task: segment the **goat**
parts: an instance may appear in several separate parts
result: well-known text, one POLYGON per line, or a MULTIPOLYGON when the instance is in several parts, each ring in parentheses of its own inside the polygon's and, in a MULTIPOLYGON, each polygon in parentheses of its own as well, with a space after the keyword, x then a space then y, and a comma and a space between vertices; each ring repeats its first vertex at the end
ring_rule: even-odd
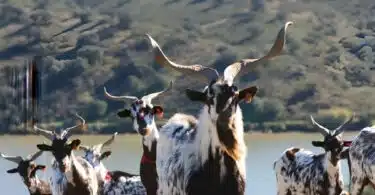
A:
POLYGON ((375 171, 375 141, 374 143, 375 137, 375 127, 367 127, 362 129, 358 135, 354 138, 351 145, 349 149, 349 157, 348 162, 349 160, 350 178, 350 195, 358 195, 362 194, 364 187, 369 184, 375 189, 375 177, 374 179, 375 171))
POLYGON ((39 179, 36 174, 36 171, 41 170, 45 170, 46 167, 43 165, 36 165, 33 161, 37 159, 43 152, 39 151, 25 158, 23 158, 20 156, 8 156, 1 153, 0 154, 1 157, 7 160, 15 163, 19 165, 17 166, 19 167, 8 170, 7 173, 11 174, 16 173, 18 173, 21 177, 24 183, 27 187, 30 194, 31 195, 52 195, 51 190, 49 185, 48 182, 39 179))
POLYGON ((155 114, 160 119, 163 115, 163 107, 156 105, 154 106, 151 101, 155 98, 160 97, 168 91, 172 89, 173 84, 171 81, 168 88, 162 91, 153 93, 146 95, 141 98, 138 98, 134 96, 114 96, 107 92, 106 88, 104 88, 105 95, 109 98, 114 100, 133 101, 129 109, 123 109, 117 113, 118 117, 123 118, 127 117, 132 119, 133 125, 133 129, 139 133, 142 137, 142 141, 143 153, 140 164, 140 174, 142 182, 146 189, 148 195, 155 195, 158 187, 157 178, 158 178, 157 174, 155 161, 156 159, 156 150, 157 142, 159 138, 159 134, 154 118, 155 114))
POLYGON ((352 120, 353 114, 350 118, 337 128, 332 131, 317 123, 311 115, 311 122, 313 123, 324 137, 324 141, 312 141, 312 145, 316 147, 322 147, 325 151, 324 153, 316 154, 310 151, 300 148, 292 147, 287 149, 282 153, 281 157, 274 162, 274 170, 276 174, 277 186, 278 188, 277 195, 300 195, 304 194, 325 195, 338 195, 346 193, 343 189, 343 182, 340 163, 340 159, 342 159, 344 154, 344 147, 350 146, 351 142, 342 140, 342 135, 344 131, 344 126, 352 120))
POLYGON ((81 145, 79 148, 84 151, 85 155, 84 157, 94 168, 96 172, 99 183, 101 194, 118 194, 141 195, 146 195, 146 190, 142 183, 139 175, 134 175, 120 171, 108 171, 106 167, 103 165, 102 160, 109 157, 111 155, 111 151, 106 151, 102 153, 101 151, 103 147, 108 146, 113 142, 117 134, 117 131, 111 138, 103 143, 98 144, 90 147, 81 145))
POLYGON ((76 150, 79 146, 81 142, 78 138, 68 143, 67 143, 70 136, 70 131, 74 129, 79 128, 85 125, 85 121, 80 115, 76 114, 82 121, 82 123, 75 126, 64 129, 58 134, 54 131, 50 131, 42 129, 34 125, 34 128, 37 133, 42 135, 52 141, 52 145, 42 144, 37 145, 38 148, 43 151, 50 151, 54 158, 52 164, 52 171, 53 173, 50 181, 52 188, 52 194, 57 194, 70 195, 74 194, 87 195, 96 195, 98 192, 98 183, 95 171, 91 164, 81 157, 74 155, 73 150, 76 150))
POLYGON ((221 77, 216 69, 201 65, 181 65, 171 61, 165 55, 156 41, 148 33, 147 35, 151 43, 156 63, 173 69, 189 76, 209 83, 202 92, 189 89, 185 91, 188 98, 193 101, 203 102, 204 105, 197 119, 193 116, 178 113, 171 117, 168 121, 159 131, 160 135, 157 147, 157 157, 156 162, 159 186, 158 194, 192 194, 196 195, 214 194, 219 195, 236 194, 243 195, 245 191, 245 182, 246 176, 245 163, 247 150, 243 136, 243 127, 242 112, 238 105, 243 100, 250 103, 257 92, 257 87, 253 86, 240 90, 232 83, 237 75, 246 73, 259 65, 280 54, 284 45, 287 27, 293 22, 287 22, 279 32, 272 48, 264 57, 257 59, 244 59, 228 66, 221 77))

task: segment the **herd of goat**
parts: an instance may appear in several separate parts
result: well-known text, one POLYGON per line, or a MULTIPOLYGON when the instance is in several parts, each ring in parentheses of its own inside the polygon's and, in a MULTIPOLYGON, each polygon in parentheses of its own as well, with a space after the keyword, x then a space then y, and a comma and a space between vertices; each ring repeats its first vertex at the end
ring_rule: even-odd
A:
MULTIPOLYGON (((280 55, 285 44, 286 30, 293 22, 286 22, 279 32, 272 47, 266 55, 257 59, 244 59, 227 66, 222 74, 210 67, 199 65, 183 65, 173 62, 165 55, 157 42, 147 34, 152 47, 155 62, 198 81, 205 83, 206 87, 202 90, 185 89, 185 94, 190 100, 204 103, 198 117, 177 112, 159 130, 153 116, 162 117, 163 107, 151 104, 154 98, 161 97, 172 89, 172 81, 166 90, 146 95, 140 98, 133 96, 119 96, 111 95, 104 86, 104 93, 108 99, 131 102, 130 107, 119 111, 116 115, 121 118, 131 118, 134 130, 142 136, 143 154, 140 163, 139 176, 120 171, 108 170, 101 161, 111 155, 110 151, 102 152, 103 147, 109 146, 115 139, 117 132, 108 141, 92 146, 84 146, 79 139, 69 139, 72 130, 85 126, 85 120, 77 114, 82 121, 80 124, 63 130, 58 133, 34 126, 34 131, 51 141, 49 145, 44 142, 37 145, 39 151, 25 158, 18 156, 8 156, 1 153, 1 157, 17 164, 17 168, 8 170, 7 173, 18 173, 32 195, 95 195, 99 194, 114 195, 120 194, 137 195, 143 194, 154 195, 244 195, 246 183, 246 161, 247 149, 244 139, 243 118, 239 103, 243 101, 250 103, 259 89, 255 85, 239 90, 233 83, 235 78, 245 74, 274 57, 280 55), (45 165, 37 165, 33 162, 44 152, 51 152, 53 156, 51 167, 52 173, 48 182, 38 179, 36 171, 45 169, 45 165), (84 151, 84 156, 76 156, 74 150, 84 151)), ((273 165, 276 176, 278 195, 333 195, 348 194, 345 190, 340 165, 340 160, 347 159, 350 171, 350 195, 359 195, 367 184, 375 186, 375 128, 365 127, 353 141, 345 141, 342 136, 345 125, 352 120, 353 116, 333 131, 317 123, 311 116, 312 123, 324 137, 324 141, 312 141, 313 146, 323 148, 325 152, 318 154, 299 148, 293 147, 286 149, 273 165)))

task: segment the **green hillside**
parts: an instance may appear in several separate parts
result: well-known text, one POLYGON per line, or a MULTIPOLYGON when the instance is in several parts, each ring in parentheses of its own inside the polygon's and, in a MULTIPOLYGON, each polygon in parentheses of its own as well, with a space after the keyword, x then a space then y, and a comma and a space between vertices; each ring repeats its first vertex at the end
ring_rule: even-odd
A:
MULTIPOLYGON (((161 45, 166 54, 175 61, 187 64, 197 63, 212 66, 221 71, 230 63, 248 57, 260 57, 270 48, 279 28, 288 20, 295 21, 288 31, 286 47, 282 55, 257 70, 241 78, 238 85, 242 87, 251 84, 259 85, 260 90, 252 104, 242 104, 246 129, 256 131, 272 130, 278 132, 293 130, 311 131, 310 114, 315 116, 316 120, 330 127, 335 127, 354 111, 357 116, 349 129, 357 130, 371 124, 375 117, 375 108, 373 104, 375 77, 374 66, 375 32, 375 2, 368 0, 355 1, 343 0, 297 0, 144 0, 140 1, 130 0, 0 0, 0 61, 1 65, 0 90, 0 129, 2 133, 15 133, 26 132, 21 122, 24 117, 22 95, 25 86, 22 82, 25 61, 35 56, 43 56, 36 61, 41 72, 42 92, 39 104, 38 117, 42 123, 51 128, 71 125, 76 119, 73 114, 77 112, 87 119, 90 132, 108 133, 114 131, 131 132, 130 120, 116 118, 116 111, 124 106, 124 102, 115 102, 104 97, 103 86, 116 95, 142 95, 164 89, 170 81, 177 78, 175 74, 163 69, 153 62, 151 49, 145 33, 151 34, 161 45)), ((165 119, 177 112, 197 113, 200 105, 189 101, 180 91, 188 87, 197 87, 197 83, 186 78, 178 80, 175 91, 166 98, 155 102, 165 107, 165 119)))

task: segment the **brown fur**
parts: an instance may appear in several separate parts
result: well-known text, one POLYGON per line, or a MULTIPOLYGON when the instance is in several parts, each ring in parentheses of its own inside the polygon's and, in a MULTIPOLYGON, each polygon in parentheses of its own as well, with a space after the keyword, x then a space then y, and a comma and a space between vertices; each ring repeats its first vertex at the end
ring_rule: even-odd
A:
POLYGON ((237 137, 236 131, 235 120, 235 116, 233 115, 229 117, 228 116, 225 111, 224 113, 220 114, 217 121, 218 135, 219 139, 222 144, 222 145, 221 149, 229 156, 233 159, 235 160, 239 160, 243 155, 243 151, 241 149, 240 145, 238 144, 238 140, 242 138, 237 137))
POLYGON ((292 161, 295 159, 295 152, 296 154, 299 150, 300 152, 300 148, 294 148, 292 149, 287 151, 286 154, 287 158, 292 161))

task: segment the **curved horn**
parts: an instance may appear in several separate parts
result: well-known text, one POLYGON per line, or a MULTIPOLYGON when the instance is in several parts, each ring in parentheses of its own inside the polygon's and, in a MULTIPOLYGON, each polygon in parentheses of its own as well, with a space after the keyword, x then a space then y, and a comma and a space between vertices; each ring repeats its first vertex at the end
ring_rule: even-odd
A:
POLYGON ((352 121, 354 117, 355 113, 353 113, 350 117, 349 119, 348 119, 342 124, 333 131, 333 135, 336 136, 340 134, 344 131, 343 127, 352 121))
POLYGON ((146 34, 151 43, 153 52, 154 54, 154 59, 159 65, 170 68, 185 75, 189 75, 193 77, 197 77, 202 80, 207 81, 216 80, 219 76, 218 72, 214 69, 209 67, 197 64, 193 65, 183 65, 173 62, 166 56, 157 42, 148 34, 146 34))
POLYGON ((99 152, 101 151, 103 146, 108 146, 113 143, 114 140, 118 133, 116 131, 108 140, 103 143, 98 144, 94 146, 93 145, 94 150, 98 151, 99 152))
POLYGON ((107 140, 107 141, 103 143, 103 146, 110 146, 108 145, 112 144, 116 137, 118 133, 116 131, 111 137, 111 138, 107 140))
POLYGON ((325 136, 329 135, 330 134, 330 130, 321 125, 315 121, 313 117, 310 115, 311 120, 313 124, 314 125, 318 127, 320 133, 321 133, 325 136))
POLYGON ((135 101, 133 100, 138 100, 138 98, 134 96, 117 96, 111 95, 111 94, 107 92, 106 87, 104 87, 104 92, 106 96, 107 97, 113 100, 120 100, 124 101, 126 100, 130 100, 135 101))
POLYGON ((79 127, 83 127, 85 125, 85 121, 84 118, 82 118, 78 113, 74 114, 79 118, 80 118, 82 122, 80 124, 64 129, 61 134, 61 138, 66 138, 66 139, 70 137, 71 136, 70 132, 71 130, 76 128, 79 127))
POLYGON ((165 93, 171 90, 173 86, 173 82, 171 81, 168 87, 162 91, 153 93, 147 95, 142 97, 141 99, 147 103, 147 104, 151 104, 152 99, 156 98, 156 97, 165 93))
POLYGON ((47 130, 43 129, 40 128, 35 125, 34 124, 34 129, 37 133, 38 134, 42 135, 49 140, 53 141, 53 140, 55 136, 54 132, 52 131, 47 130))
POLYGON ((27 159, 31 161, 37 160, 36 159, 40 156, 42 156, 40 155, 44 152, 40 150, 40 151, 37 152, 33 154, 28 156, 27 159))
POLYGON ((1 153, 0 152, 0 156, 5 159, 18 164, 22 161, 23 161, 22 157, 20 156, 8 156, 1 153))
POLYGON ((238 74, 242 74, 242 75, 247 73, 251 70, 254 69, 260 65, 265 63, 268 60, 276 56, 280 55, 282 51, 285 44, 286 35, 286 31, 289 26, 293 24, 293 22, 289 21, 285 23, 285 24, 280 30, 272 47, 266 55, 261 58, 255 59, 243 59, 228 66, 224 71, 224 79, 229 82, 231 83, 238 74))

